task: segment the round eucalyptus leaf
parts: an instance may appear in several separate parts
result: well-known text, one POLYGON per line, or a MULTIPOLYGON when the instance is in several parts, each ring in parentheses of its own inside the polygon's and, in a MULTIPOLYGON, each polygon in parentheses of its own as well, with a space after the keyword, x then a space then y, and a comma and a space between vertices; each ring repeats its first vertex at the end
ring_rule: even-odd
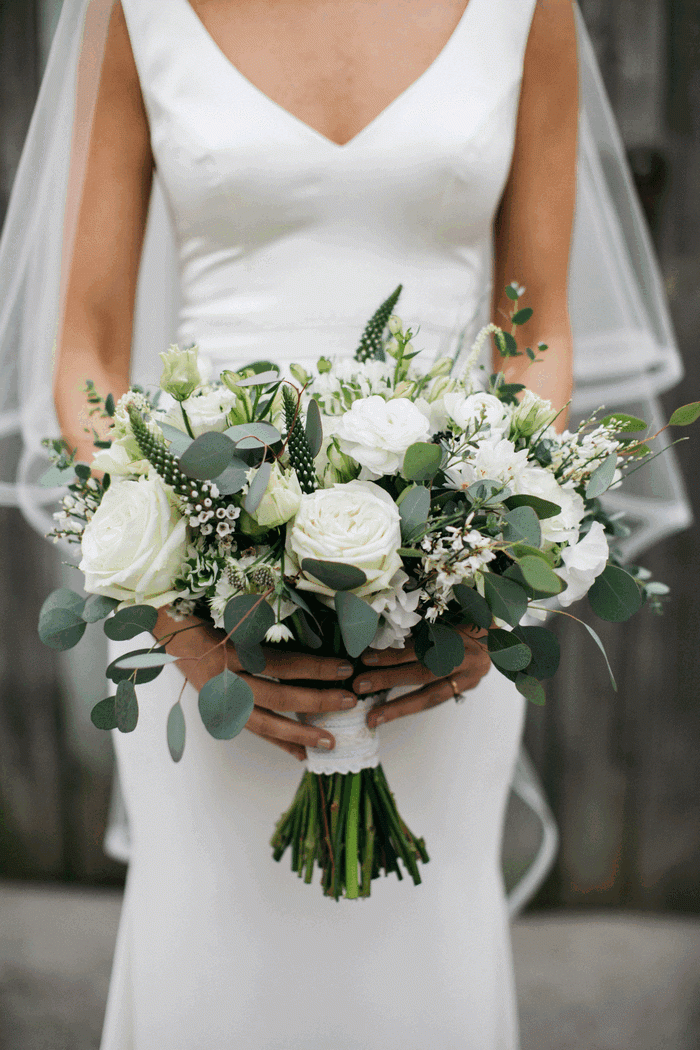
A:
POLYGON ((480 628, 489 628, 492 621, 491 609, 486 601, 476 589, 462 584, 456 584, 453 588, 454 593, 461 606, 468 621, 480 628))
POLYGON ((247 482, 247 474, 250 468, 248 464, 235 455, 224 471, 213 480, 219 491, 220 495, 231 495, 241 491, 245 486, 247 482))
POLYGON ((267 632, 275 624, 275 614, 269 603, 256 594, 250 595, 237 595, 227 603, 224 612, 224 627, 232 643, 247 648, 261 644, 267 632))
POLYGON ((511 494, 511 490, 498 481, 491 479, 482 479, 471 484, 466 491, 468 497, 473 503, 477 503, 485 506, 493 506, 504 502, 511 494))
POLYGON ((642 598, 640 587, 634 578, 622 568, 608 564, 601 574, 597 577, 588 593, 589 602, 593 610, 601 619, 612 622, 625 622, 641 608, 642 598))
POLYGON ((105 620, 103 629, 108 638, 115 640, 128 640, 135 637, 139 634, 150 631, 155 627, 158 617, 158 611, 150 605, 137 605, 119 610, 110 618, 105 620))
POLYGON ((403 490, 397 502, 401 518, 401 533, 403 541, 407 542, 423 532, 430 512, 430 492, 424 485, 412 485, 403 490))
POLYGON ((119 604, 118 600, 104 595, 94 594, 88 597, 83 608, 82 617, 87 623, 97 622, 107 617, 119 604))
POLYGON ((262 371, 250 377, 238 381, 237 386, 242 387, 248 387, 266 385, 270 383, 277 382, 279 378, 278 370, 272 369, 266 371, 262 371))
POLYGON ((95 705, 91 712, 91 720, 97 729, 111 731, 117 728, 117 722, 115 706, 115 697, 108 697, 95 705))
POLYGON ((516 325, 522 325, 529 321, 533 315, 534 312, 532 308, 528 307, 521 309, 514 314, 511 319, 512 323, 516 325))
POLYGON ((81 596, 67 588, 61 588, 52 592, 43 603, 39 618, 38 633, 42 642, 50 648, 60 651, 65 651, 75 646, 83 636, 87 625, 82 617, 85 601, 81 596))
POLYGON ((194 440, 179 459, 178 467, 188 477, 198 480, 212 480, 221 475, 229 464, 234 453, 234 445, 230 438, 224 434, 216 432, 205 432, 194 440))
POLYGON ((447 626, 437 624, 430 625, 429 634, 432 644, 425 653, 422 662, 437 678, 442 678, 451 674, 464 660, 465 652, 463 639, 458 632, 447 626))
POLYGON ((494 617, 503 620, 512 626, 516 626, 520 621, 527 610, 528 598, 526 593, 516 581, 491 573, 484 573, 484 580, 485 598, 494 617))
POLYGON ((39 484, 43 487, 49 488, 60 487, 70 484, 74 480, 76 473, 74 467, 62 468, 53 465, 39 478, 39 484))
POLYGON ((106 672, 107 679, 117 684, 123 680, 132 679, 137 685, 146 684, 154 680, 164 670, 162 665, 134 670, 126 667, 121 667, 117 664, 128 657, 150 654, 154 652, 164 652, 163 649, 154 650, 148 649, 140 649, 117 658, 108 665, 106 672))
POLYGON ((532 656, 529 647, 518 639, 514 633, 498 628, 493 628, 489 630, 487 638, 489 653, 493 663, 498 667, 510 672, 522 671, 530 664, 532 656))
POLYGON ((129 680, 122 680, 117 686, 115 701, 115 708, 117 728, 123 733, 130 733, 136 728, 139 712, 135 688, 133 682, 129 680))
POLYGON ((537 678, 525 673, 520 672, 516 675, 515 682, 516 688, 527 700, 539 706, 545 705, 546 700, 546 696, 544 688, 541 683, 537 678))
POLYGON ((183 755, 185 746, 186 732, 186 727, 184 715, 179 701, 174 704, 169 713, 167 724, 167 741, 170 754, 174 762, 179 762, 183 755))
POLYGON ((179 658, 160 649, 151 651, 131 654, 118 658, 115 662, 115 666, 120 669, 145 669, 165 666, 168 664, 177 662, 179 658))
POLYGON ((248 514, 253 515, 260 503, 266 491, 270 478, 272 467, 271 462, 264 462, 258 469, 250 483, 249 488, 244 500, 244 508, 248 514))
POLYGON ((331 561, 326 561, 308 558, 303 558, 301 566, 304 573, 311 576, 330 589, 336 591, 348 591, 356 589, 367 582, 366 574, 354 565, 331 561))
POLYGON ((235 650, 243 668, 247 672, 253 674, 261 674, 265 671, 266 661, 265 652, 261 645, 252 645, 248 646, 236 645, 235 650))
POLYGON ((527 645, 532 654, 532 660, 526 669, 528 674, 537 679, 547 679, 554 676, 558 668, 560 660, 560 647, 559 642, 555 634, 546 628, 537 626, 517 626, 513 632, 521 641, 527 645))
POLYGON ((178 458, 181 457, 193 442, 193 440, 188 434, 169 424, 159 423, 159 426, 165 438, 169 443, 169 451, 178 458))
POLYGON ((503 538, 509 542, 522 542, 538 549, 541 542, 541 531, 538 517, 534 509, 528 506, 521 506, 508 511, 503 517, 504 524, 503 531, 503 538))
POLYGON ((239 449, 262 449, 266 446, 274 445, 282 440, 279 432, 271 423, 256 421, 229 427, 224 434, 234 442, 239 449))
POLYGON ((587 484, 585 493, 587 499, 595 499, 602 495, 611 486, 617 466, 617 453, 612 453, 595 469, 591 475, 587 484))
POLYGON ((563 590, 565 585, 561 579, 547 563, 544 559, 531 555, 527 555, 518 560, 518 564, 525 580, 535 591, 551 595, 559 594, 563 590))
POLYGON ((339 591, 335 597, 335 605, 342 637, 346 650, 351 657, 356 658, 370 645, 376 633, 379 622, 379 614, 361 598, 349 591, 339 591))
POLYGON ((323 441, 323 431, 321 413, 319 405, 317 401, 312 399, 309 404, 307 410, 305 430, 305 434, 312 457, 316 457, 319 453, 321 449, 323 441))
POLYGON ((408 481, 423 482, 432 480, 439 470, 443 454, 441 446, 436 444, 419 442, 410 446, 405 453, 402 470, 403 477, 408 481))
POLYGON ((231 739, 241 732, 249 718, 254 706, 254 697, 251 687, 241 678, 226 668, 222 673, 208 681, 199 693, 198 706, 203 724, 212 737, 221 740, 231 739))
POLYGON ((533 496, 525 494, 510 495, 503 501, 507 508, 511 510, 519 507, 528 506, 534 510, 539 520, 544 520, 560 513, 562 508, 558 505, 552 502, 533 496))

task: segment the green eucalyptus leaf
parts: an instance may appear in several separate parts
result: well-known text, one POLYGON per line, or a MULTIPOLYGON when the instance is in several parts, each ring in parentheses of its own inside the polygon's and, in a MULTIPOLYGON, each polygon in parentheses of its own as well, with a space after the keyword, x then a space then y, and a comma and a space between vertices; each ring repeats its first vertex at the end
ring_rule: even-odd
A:
POLYGON ((591 626, 584 621, 580 621, 591 636, 598 647, 603 654, 613 689, 617 692, 617 686, 609 660, 604 646, 599 636, 591 626))
POLYGON ((612 622, 624 622, 640 610, 642 603, 641 587, 630 574, 618 566, 608 564, 601 574, 595 580, 588 593, 588 600, 593 610, 601 619, 612 622))
POLYGON ((516 581, 491 573, 484 573, 485 597, 494 617, 503 620, 512 626, 516 626, 527 610, 528 597, 525 591, 516 581))
POLYGON ((188 434, 169 424, 159 423, 159 426, 170 446, 169 451, 176 457, 181 457, 194 441, 188 434))
POLYGON ((401 517, 401 531, 402 539, 407 542, 422 533, 427 522, 430 511, 430 491, 422 485, 412 485, 403 490, 397 502, 401 517))
POLYGON ((265 652, 261 645, 257 644, 246 646, 239 645, 235 645, 235 650, 243 668, 247 672, 253 674, 261 674, 265 671, 266 661, 265 652))
POLYGON ((527 555, 518 560, 518 565, 526 582, 533 590, 546 595, 555 595, 560 593, 565 587, 564 583, 548 564, 545 560, 537 556, 527 555))
POLYGON ((250 483, 249 488, 244 500, 244 508, 248 514, 253 515, 257 509, 265 493, 271 476, 272 464, 264 461, 258 469, 250 483))
POLYGON ((180 702, 179 701, 174 704, 169 713, 167 724, 167 740, 169 751, 174 762, 179 762, 183 755, 185 747, 186 733, 186 727, 184 715, 180 702))
POLYGON ((68 485, 73 481, 76 475, 76 470, 72 467, 62 469, 53 464, 46 472, 42 474, 39 480, 39 484, 43 487, 51 488, 68 485))
POLYGON ((269 423, 261 421, 256 421, 229 427, 224 434, 233 441, 238 449, 263 449, 265 445, 270 446, 276 444, 282 440, 281 435, 277 429, 269 423))
POLYGON ((504 331, 499 331, 494 333, 494 340, 501 355, 507 358, 517 355, 517 343, 513 336, 509 333, 504 331))
POLYGON ((686 426, 695 422, 700 416, 700 401, 676 408, 669 421, 669 425, 676 426, 686 426))
POLYGON ((122 680, 117 686, 115 701, 115 709, 117 728, 121 733, 130 733, 136 728, 139 712, 135 688, 133 682, 129 680, 122 680))
POLYGON ((461 605, 465 615, 469 622, 480 628, 490 628, 492 621, 492 615, 491 610, 487 602, 476 589, 462 584, 456 584, 453 588, 455 596, 461 605))
POLYGON ((515 685, 519 692, 529 701, 539 706, 543 706, 546 701, 546 696, 545 691, 541 683, 537 678, 519 671, 515 678, 515 685))
POLYGON ((418 442, 411 445, 405 453, 402 470, 403 477, 408 481, 423 482, 432 480, 439 470, 443 453, 441 446, 431 443, 418 442))
POLYGON ((421 662, 438 678, 443 678, 451 674, 464 660, 465 652, 463 639, 458 632, 447 626, 439 624, 434 624, 429 626, 429 637, 432 644, 425 652, 421 662))
POLYGON ((312 457, 316 457, 321 450, 323 439, 323 431, 321 413, 319 405, 317 401, 312 399, 309 404, 307 410, 305 430, 305 434, 312 457))
POLYGON ((51 593, 43 603, 39 618, 38 631, 41 641, 50 648, 60 651, 65 651, 75 646, 81 640, 86 628, 86 623, 82 616, 85 603, 85 599, 68 588, 59 588, 51 593))
POLYGON ((498 628, 491 628, 488 632, 487 641, 489 653, 493 663, 498 667, 510 672, 516 672, 524 670, 531 663, 532 654, 528 646, 520 640, 514 633, 498 628))
POLYGON ((231 739, 241 732, 249 718, 254 706, 254 697, 251 687, 241 678, 226 668, 222 673, 210 679, 200 691, 198 702, 199 711, 203 724, 212 737, 221 740, 231 739))
POLYGON ((150 631, 155 627, 158 617, 158 611, 150 605, 137 605, 119 610, 110 618, 104 621, 104 632, 111 640, 127 640, 135 637, 141 633, 150 631))
POLYGON ((526 668, 528 675, 538 679, 547 679, 554 676, 558 668, 560 660, 560 647, 559 642, 555 634, 547 628, 536 626, 517 626, 512 633, 530 648, 532 655, 531 663, 526 668))
POLYGON ((367 581, 366 574, 354 565, 338 562, 304 558, 300 566, 306 575, 312 576, 325 586, 334 591, 346 591, 353 590, 364 585, 367 581))
POLYGON ((275 614, 270 605, 258 595, 246 595, 235 596, 227 604, 224 611, 224 627, 234 645, 246 648, 260 644, 264 639, 267 632, 275 623, 275 614))
POLYGON ((600 496, 609 488, 612 483, 617 465, 617 457, 616 453, 612 453, 593 471, 588 481, 585 492, 587 499, 594 499, 600 496))
POLYGON ((241 369, 241 373, 251 372, 255 375, 259 375, 266 372, 273 372, 279 379, 280 366, 273 362, 265 360, 259 360, 248 364, 243 368, 241 369))
POLYGON ((235 455, 224 471, 213 480, 219 491, 220 495, 231 495, 240 492, 245 486, 247 482, 247 474, 251 467, 235 455))
POLYGON ((503 517, 504 524, 503 533, 504 539, 509 542, 522 542, 538 549, 541 542, 541 531, 538 518, 534 508, 527 506, 521 506, 508 511, 503 517))
POLYGON ((131 678, 137 685, 146 684, 154 680, 164 670, 162 665, 148 667, 135 670, 118 666, 119 662, 130 656, 132 657, 165 651, 162 647, 156 650, 146 649, 140 649, 116 658, 107 668, 106 673, 108 680, 117 683, 131 678))
POLYGON ((321 636, 315 630, 311 623, 310 618, 304 610, 300 608, 292 614, 291 619, 297 629, 299 640, 305 645, 313 649, 319 649, 323 644, 321 636))
POLYGON ((186 476, 198 480, 212 480, 221 475, 231 461, 234 453, 234 445, 230 438, 224 434, 216 432, 205 432, 194 440, 179 459, 178 467, 186 476))
POLYGON ((526 506, 531 507, 535 512, 540 521, 555 516, 561 512, 561 507, 555 503, 533 496, 525 494, 509 495, 503 502, 509 510, 526 506))
POLYGON ((471 502, 480 504, 486 506, 494 506, 505 502, 511 493, 509 488, 498 481, 491 479, 480 479, 469 486, 466 491, 467 496, 471 502))
POLYGON ((106 618, 119 604, 119 600, 104 595, 92 594, 87 599, 83 608, 82 617, 87 623, 94 623, 106 618))
POLYGON ((278 381, 279 377, 279 370, 274 368, 267 371, 262 371, 254 375, 238 381, 236 385, 243 388, 255 386, 260 386, 270 384, 278 381))
POLYGON ((91 720, 95 727, 101 730, 110 731, 117 728, 117 722, 115 706, 115 697, 108 697, 95 705, 91 712, 91 720))
POLYGON ((553 569, 555 562, 551 551, 544 551, 539 548, 530 546, 525 543, 514 543, 509 548, 509 553, 516 559, 521 559, 527 556, 537 557, 548 565, 553 569))
POLYGON ((339 591, 335 596, 335 605, 341 633, 346 650, 351 657, 356 658, 370 645, 376 633, 379 622, 379 614, 364 601, 350 591, 339 591))
POLYGON ((128 654, 115 660, 115 667, 121 670, 147 669, 161 667, 177 662, 179 658, 160 649, 155 649, 152 651, 128 654))

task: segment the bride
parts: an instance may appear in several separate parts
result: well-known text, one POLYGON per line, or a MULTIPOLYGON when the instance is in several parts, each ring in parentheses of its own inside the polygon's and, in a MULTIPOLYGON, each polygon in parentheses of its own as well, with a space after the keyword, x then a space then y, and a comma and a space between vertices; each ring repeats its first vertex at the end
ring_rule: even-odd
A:
MULTIPOLYGON (((321 355, 351 354, 367 317, 400 280, 405 288, 400 311, 408 323, 421 322, 420 347, 436 357, 487 308, 498 322, 507 310, 506 284, 517 279, 535 313, 522 338, 549 344, 542 364, 527 368, 516 358, 506 372, 562 407, 571 395, 573 351, 567 292, 577 173, 578 82, 576 22, 570 0, 149 0, 87 2, 86 42, 92 13, 103 22, 104 51, 84 49, 80 77, 98 84, 92 117, 75 120, 85 131, 84 168, 66 208, 54 392, 60 429, 81 460, 92 458, 92 440, 85 431, 85 380, 116 397, 154 373, 160 342, 151 340, 147 357, 135 355, 135 318, 161 309, 136 291, 150 205, 158 190, 174 239, 178 301, 175 336, 181 346, 196 342, 217 371, 263 357, 310 365, 321 355)), ((210 738, 196 717, 197 690, 227 662, 240 674, 234 651, 210 656, 212 631, 202 624, 169 644, 181 661, 140 691, 142 716, 136 733, 114 739, 132 837, 132 855, 102 1044, 103 1050, 238 1048, 242 1050, 414 1050, 435 1044, 447 1050, 516 1050, 518 1033, 507 916, 499 860, 503 814, 522 732, 523 699, 472 644, 452 680, 431 679, 408 649, 367 657, 361 675, 338 659, 269 654, 268 667, 280 684, 246 675, 256 700, 246 732, 227 744, 210 738), (294 712, 350 708, 361 694, 393 688, 398 692, 369 715, 373 725, 381 724, 383 763, 408 823, 427 835, 432 859, 421 887, 383 879, 362 904, 329 902, 271 861, 268 840, 276 819, 293 795, 305 746, 334 747, 333 736, 289 717, 294 712), (182 703, 194 711, 185 757, 174 766, 163 743, 165 719, 185 675, 189 682, 182 703)), ((154 633, 165 636, 173 624, 164 610, 154 633)))

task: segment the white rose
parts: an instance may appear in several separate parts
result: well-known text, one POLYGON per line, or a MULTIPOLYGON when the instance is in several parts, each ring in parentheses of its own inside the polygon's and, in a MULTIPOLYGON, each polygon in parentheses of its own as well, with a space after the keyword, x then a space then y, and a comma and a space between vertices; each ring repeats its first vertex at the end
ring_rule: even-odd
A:
POLYGON ((480 391, 466 396, 456 392, 445 394, 444 401, 446 410, 451 419, 463 430, 477 430, 483 425, 490 427, 492 431, 505 431, 509 422, 509 415, 507 407, 496 397, 488 393, 480 391))
POLYGON ((89 593, 103 594, 130 603, 151 605, 157 608, 170 602, 178 595, 173 586, 187 549, 186 521, 171 502, 167 489, 159 477, 141 477, 137 481, 125 480, 107 490, 99 507, 85 529, 82 540, 82 559, 79 568, 85 575, 85 590, 89 593))
POLYGON ((400 471, 406 451, 413 443, 428 441, 430 437, 430 425, 424 414, 408 399, 398 397, 388 401, 377 395, 357 400, 338 422, 336 432, 341 450, 361 465, 372 479, 395 474, 400 471))
MULTIPOLYGON (((403 566, 397 549, 401 546, 400 513, 392 498, 382 489, 371 482, 352 481, 304 495, 294 522, 287 525, 287 564, 285 572, 293 574, 299 571, 303 559, 307 558, 353 565, 365 573, 367 581, 354 592, 361 596, 388 589, 395 574, 403 566)), ((310 577, 302 577, 298 584, 299 588, 331 597, 335 592, 310 577)))
MULTIPOLYGON (((238 399, 236 394, 222 386, 193 396, 181 403, 185 410, 195 438, 208 431, 224 432, 228 425, 228 415, 238 399)), ((175 403, 167 412, 155 412, 153 416, 156 421, 165 423, 187 432, 180 405, 175 403)))
POLYGON ((609 554, 608 544, 603 525, 599 522, 594 522, 586 536, 573 545, 563 548, 561 554, 564 566, 554 570, 567 585, 567 589, 557 596, 557 600, 560 605, 567 607, 586 595, 595 580, 605 569, 609 554))
POLYGON ((563 487, 549 470, 531 463, 515 476, 511 490, 516 494, 526 494, 535 496, 558 505, 562 509, 557 515, 540 521, 541 533, 544 541, 554 543, 576 543, 579 535, 578 528, 585 511, 583 499, 568 482, 563 487))
POLYGON ((265 493, 253 516, 256 522, 261 526, 272 528, 280 526, 290 520, 297 512, 300 505, 302 494, 296 472, 292 469, 286 477, 282 472, 275 461, 265 493))

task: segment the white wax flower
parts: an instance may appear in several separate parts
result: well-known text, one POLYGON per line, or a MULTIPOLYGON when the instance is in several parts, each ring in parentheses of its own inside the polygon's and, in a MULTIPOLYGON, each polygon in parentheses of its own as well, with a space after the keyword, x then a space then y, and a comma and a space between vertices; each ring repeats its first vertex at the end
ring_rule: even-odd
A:
POLYGON ((507 428, 509 421, 509 415, 507 407, 495 396, 482 391, 467 395, 456 392, 445 394, 444 401, 446 410, 450 418, 463 430, 477 430, 482 423, 489 427, 494 431, 502 432, 507 428))
POLYGON ((295 515, 299 508, 302 496, 300 485, 295 470, 290 470, 285 476, 275 460, 265 493, 255 512, 252 516, 259 525, 274 528, 286 523, 295 515))
POLYGON ((125 480, 107 490, 99 507, 85 529, 82 540, 82 558, 79 568, 85 575, 85 589, 88 593, 103 594, 128 603, 147 604, 158 608, 172 601, 178 595, 173 586, 187 549, 186 523, 163 482, 156 476, 125 480))
POLYGON ((513 482, 512 488, 513 494, 526 494, 535 496, 558 505, 561 509, 560 514, 540 520, 541 535, 544 541, 552 543, 576 543, 578 539, 578 529, 585 510, 583 499, 574 489, 570 482, 561 485, 550 471, 531 462, 525 469, 518 473, 513 482))
POLYGON ((338 422, 336 432, 341 450, 361 465, 372 479, 397 473, 402 467, 405 454, 409 446, 417 442, 428 441, 430 437, 430 427, 425 415, 407 398, 397 398, 387 401, 376 394, 367 398, 357 400, 338 422))
POLYGON ((563 548, 561 554, 564 566, 554 570, 567 585, 566 589, 557 596, 558 603, 566 608, 586 595, 595 580, 605 569, 609 554, 608 544, 603 525, 597 521, 592 524, 588 533, 574 545, 563 548))
MULTIPOLYGON (((367 581, 354 592, 362 596, 390 589, 392 579, 402 565, 398 549, 401 545, 400 514, 393 500, 383 489, 371 482, 352 481, 303 495, 297 517, 287 525, 286 561, 285 574, 291 575, 299 572, 303 558, 340 562, 357 567, 365 573, 367 581)), ((302 576, 297 587, 331 597, 335 592, 310 577, 302 576)))

